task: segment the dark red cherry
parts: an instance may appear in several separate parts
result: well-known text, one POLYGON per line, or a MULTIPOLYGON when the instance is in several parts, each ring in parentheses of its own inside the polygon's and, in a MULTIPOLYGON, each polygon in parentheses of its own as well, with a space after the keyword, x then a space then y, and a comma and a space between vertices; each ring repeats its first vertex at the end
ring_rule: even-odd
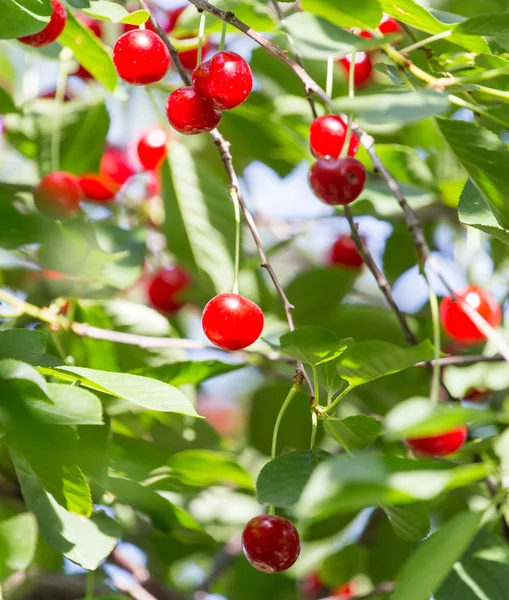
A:
MULTIPOLYGON (((347 125, 338 115, 324 115, 314 120, 310 128, 310 146, 312 154, 317 158, 324 157, 339 158, 342 149, 345 141, 347 130, 347 125)), ((357 153, 359 146, 359 139, 352 133, 349 144, 348 155, 353 156, 357 153)))
POLYGON ((467 393, 464 398, 464 399, 472 402, 476 402, 480 403, 484 402, 487 398, 489 394, 488 390, 484 389, 471 388, 467 393))
POLYGON ((44 176, 34 190, 34 201, 36 206, 39 211, 54 218, 61 218, 70 217, 78 212, 80 203, 83 195, 77 179, 74 175, 64 172, 54 172, 44 176))
POLYGON ((330 205, 345 205, 350 203, 357 199, 362 192, 366 181, 366 172, 364 166, 357 159, 350 157, 339 159, 332 159, 320 158, 312 166, 309 173, 309 183, 311 188, 317 197, 323 202, 330 205))
POLYGON ((448 432, 439 435, 433 436, 407 439, 407 446, 416 454, 431 456, 445 456, 454 453, 460 449, 467 439, 468 431, 466 426, 460 426, 448 432))
POLYGON ((179 267, 175 266, 165 268, 155 274, 148 287, 148 296, 154 308, 166 313, 173 313, 179 310, 185 302, 181 297, 183 292, 189 287, 191 280, 186 271, 179 267))
POLYGON ((170 55, 166 46, 158 35, 152 31, 138 29, 123 34, 116 42, 113 49, 113 59, 118 75, 124 80, 134 85, 144 85, 160 81, 167 73, 170 63, 170 55))
MULTIPOLYGON (((442 300, 440 307, 440 315, 442 326, 447 334, 457 342, 464 345, 475 344, 485 341, 485 336, 477 327, 464 310, 461 303, 448 296, 442 300)), ((502 313, 499 305, 495 298, 485 290, 473 285, 471 285, 456 293, 456 296, 465 300, 471 306, 494 328, 498 327, 502 321, 502 313)))
POLYGON ((62 4, 56 0, 51 0, 52 14, 49 22, 40 32, 18 38, 18 41, 33 47, 43 47, 48 45, 55 41, 60 35, 65 27, 67 16, 66 10, 62 4))
POLYGON ((244 102, 251 92, 253 84, 252 72, 248 63, 239 55, 233 52, 223 51, 217 53, 209 60, 198 66, 193 72, 192 78, 194 87, 201 96, 212 103, 214 107, 220 110, 226 110, 235 108, 244 102))
POLYGON ((169 96, 166 107, 167 116, 170 124, 174 129, 183 134, 191 135, 210 131, 216 128, 221 119, 221 112, 215 109, 210 103, 199 96, 193 87, 184 87, 176 90, 169 96))
MULTIPOLYGON (((373 70, 373 66, 372 61, 368 53, 364 52, 357 52, 355 56, 354 75, 354 83, 356 87, 360 87, 367 83, 371 78, 373 70)), ((350 68, 352 55, 350 54, 339 60, 339 62, 345 71, 345 75, 348 79, 350 68)))
POLYGON ((301 590, 304 600, 314 600, 320 597, 324 587, 321 581, 317 572, 313 572, 309 575, 300 583, 299 588, 301 590))
POLYGON ((351 237, 346 235, 341 235, 336 241, 330 249, 329 258, 329 264, 356 269, 361 268, 364 262, 357 250, 355 243, 351 237))
POLYGON ((205 307, 202 316, 202 327, 208 339, 216 345, 225 350, 240 350, 253 344, 261 335, 264 324, 264 314, 258 305, 250 300, 238 294, 230 293, 223 293, 212 298, 205 307))
POLYGON ((378 26, 378 30, 385 35, 392 34, 403 34, 403 29, 399 22, 392 17, 386 14, 384 14, 383 18, 378 26))
POLYGON ((277 573, 288 570, 298 559, 301 547, 299 535, 293 524, 287 519, 272 515, 263 515, 250 519, 242 534, 242 545, 244 553, 251 565, 260 571, 267 573, 277 573))
POLYGON ((160 126, 155 126, 142 133, 142 134, 137 143, 137 152, 140 163, 145 170, 151 170, 157 168, 166 156, 167 152, 166 143, 167 145, 167 134, 160 126))
POLYGON ((106 149, 102 157, 100 167, 100 175, 112 181, 117 186, 117 190, 131 177, 135 174, 135 173, 127 157, 126 151, 122 148, 112 146, 106 147, 106 149))

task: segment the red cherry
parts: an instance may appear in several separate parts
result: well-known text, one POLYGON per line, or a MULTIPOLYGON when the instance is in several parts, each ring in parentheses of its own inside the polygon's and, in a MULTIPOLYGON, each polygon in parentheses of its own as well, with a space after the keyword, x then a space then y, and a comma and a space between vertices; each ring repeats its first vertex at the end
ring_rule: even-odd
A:
POLYGON ((191 280, 187 272, 179 267, 168 267, 158 272, 153 278, 148 287, 148 295, 153 307, 162 312, 169 313, 173 313, 180 309, 184 303, 179 296, 189 287, 191 280))
POLYGON ((208 339, 216 345, 225 350, 240 350, 253 344, 261 335, 264 324, 264 314, 258 305, 250 300, 238 294, 230 293, 223 293, 212 298, 205 307, 202 316, 202 327, 208 339))
POLYGON ((113 48, 113 59, 118 75, 124 80, 134 85, 144 85, 160 81, 167 73, 170 63, 170 55, 167 48, 159 36, 154 31, 137 29, 124 34, 118 39, 113 48))
POLYGON ((323 589, 322 581, 321 583, 318 573, 315 572, 310 574, 306 579, 301 582, 300 586, 299 586, 305 599, 308 600, 313 600, 319 596, 323 589))
POLYGON ((181 6, 168 12, 167 14, 169 22, 168 23, 168 32, 171 32, 176 26, 178 20, 180 16, 185 10, 188 6, 185 4, 181 6))
POLYGON ((466 426, 461 426, 448 432, 434 436, 407 439, 407 445, 414 453, 431 456, 445 456, 453 453, 459 450, 463 445, 467 438, 468 431, 466 426))
POLYGON ((248 63, 239 55, 233 52, 222 51, 216 54, 209 60, 196 67, 192 75, 193 85, 198 93, 205 99, 210 101, 216 109, 223 110, 233 109, 243 103, 248 97, 251 92, 253 84, 252 72, 248 63))
POLYGON ((77 179, 74 175, 63 172, 54 172, 42 178, 34 190, 34 201, 36 206, 39 211, 54 218, 61 218, 73 216, 79 210, 79 206, 83 195, 77 179))
POLYGON ((60 35, 65 27, 67 16, 66 10, 62 4, 56 0, 51 0, 52 12, 50 20, 44 29, 37 33, 18 38, 18 41, 33 47, 43 47, 48 45, 55 41, 60 35))
POLYGON ((98 202, 107 202, 113 200, 118 189, 118 186, 112 182, 98 175, 90 174, 79 177, 79 184, 86 197, 90 200, 98 202))
POLYGON ((309 183, 311 188, 317 197, 323 202, 330 205, 344 205, 349 204, 359 197, 364 187, 366 180, 366 172, 364 166, 357 159, 350 157, 346 157, 341 159, 332 159, 320 158, 312 166, 309 173, 309 183))
POLYGON ((369 32, 364 30, 362 30, 357 34, 360 36, 367 39, 373 39, 373 35, 369 32))
POLYGON ((174 129, 183 134, 191 135, 210 131, 216 128, 221 119, 221 113, 217 110, 207 101, 201 98, 193 87, 184 87, 176 90, 169 96, 166 107, 167 116, 170 124, 174 129))
MULTIPOLYGON (((346 138, 347 126, 343 120, 337 115, 324 115, 314 120, 310 128, 310 146, 312 154, 317 158, 324 157, 339 158, 342 149, 346 138)), ((348 155, 353 156, 357 153, 359 146, 359 139, 352 133, 349 144, 348 155)))
POLYGON ((351 585, 348 583, 332 591, 332 596, 337 600, 348 600, 354 596, 354 591, 351 585))
POLYGON ((341 235, 332 246, 330 250, 329 259, 331 264, 347 267, 355 269, 359 269, 364 263, 363 259, 358 252, 355 243, 351 237, 346 235, 341 235))
POLYGON ((299 535, 293 524, 287 519, 272 515, 261 515, 250 520, 243 531, 242 538, 242 545, 245 556, 254 568, 265 573, 278 573, 287 570, 295 563, 299 556, 301 547, 299 535))
MULTIPOLYGON (((354 82, 355 86, 362 86, 370 80, 373 70, 373 65, 369 54, 365 52, 357 52, 355 56, 354 77, 354 82)), ((352 55, 350 54, 339 60, 339 62, 343 68, 347 78, 349 75, 352 55)))
POLYGON ((160 126, 154 126, 143 133, 137 144, 137 153, 141 164, 145 170, 151 170, 156 168, 165 159, 167 152, 166 144, 167 142, 167 134, 160 126))
MULTIPOLYGON (((463 309, 460 302, 454 300, 449 296, 443 299, 440 305, 440 316, 442 325, 447 334, 457 342, 466 345, 483 342, 486 338, 463 309)), ((465 300, 494 328, 498 327, 502 321, 502 313, 499 304, 493 296, 481 288, 476 286, 471 285, 456 293, 456 296, 465 300)))
POLYGON ((488 395, 488 390, 482 389, 471 388, 465 396, 464 399, 473 402, 477 402, 481 403, 485 401, 488 395))
POLYGON ((101 160, 100 169, 100 175, 114 182, 117 186, 117 190, 131 177, 135 174, 128 160, 125 150, 121 148, 113 146, 106 147, 106 149, 101 160))
POLYGON ((403 34, 403 29, 399 22, 392 17, 386 14, 384 14, 383 18, 378 26, 378 30, 385 35, 392 34, 403 34))

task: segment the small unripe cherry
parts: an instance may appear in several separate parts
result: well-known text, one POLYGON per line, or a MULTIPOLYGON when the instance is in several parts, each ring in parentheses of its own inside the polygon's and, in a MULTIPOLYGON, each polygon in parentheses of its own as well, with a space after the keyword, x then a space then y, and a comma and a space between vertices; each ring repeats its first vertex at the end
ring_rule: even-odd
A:
POLYGON ((332 246, 329 253, 329 260, 330 264, 355 269, 360 269, 364 263, 362 256, 358 252, 354 240, 349 236, 345 235, 341 235, 332 246))
POLYGON ((54 218, 65 218, 70 217, 78 212, 83 195, 77 179, 74 175, 64 172, 54 172, 44 176, 34 190, 34 202, 38 210, 43 213, 54 218))
MULTIPOLYGON (((310 127, 310 149, 315 158, 328 157, 338 159, 346 139, 347 125, 338 115, 325 115, 315 119, 310 127)), ((348 155, 353 156, 357 153, 360 142, 356 135, 352 133, 349 144, 348 155)))
MULTIPOLYGON (((373 71, 373 66, 372 61, 368 53, 364 52, 357 52, 355 55, 354 76, 354 83, 356 87, 360 87, 366 84, 370 81, 373 71)), ((349 76, 350 68, 352 57, 351 53, 338 61, 342 67, 345 73, 347 79, 349 76)))
POLYGON ((357 159, 350 157, 335 159, 320 158, 312 166, 309 173, 309 183, 311 188, 317 197, 323 202, 329 205, 344 205, 349 204, 358 198, 364 187, 366 180, 366 171, 363 165, 357 159))
POLYGON ((179 310, 185 302, 182 298, 183 292, 189 287, 191 280, 187 272, 177 266, 165 268, 156 273, 152 279, 148 287, 148 295, 153 307, 164 313, 173 313, 179 310))
POLYGON ((254 343, 261 335, 264 324, 264 314, 258 305, 250 300, 238 294, 230 293, 224 293, 216 296, 209 301, 204 309, 202 317, 202 326, 205 334, 211 342, 223 349, 232 351, 244 349, 254 343))
POLYGON ((267 573, 277 573, 285 571, 291 567, 298 559, 301 547, 299 534, 293 524, 285 518, 273 515, 262 515, 252 519, 247 524, 242 535, 242 545, 244 554, 253 567, 260 571, 267 573))
POLYGON ((43 47, 48 45, 55 41, 60 35, 64 29, 67 18, 66 8, 57 0, 51 0, 52 13, 48 24, 40 32, 18 38, 18 41, 33 47, 43 47))
POLYGON ((192 135, 211 131, 216 128, 221 119, 221 112, 217 110, 207 101, 200 97, 193 87, 183 87, 176 90, 169 96, 166 107, 167 116, 170 124, 175 130, 183 134, 192 135))
MULTIPOLYGON (((461 344, 466 345, 474 344, 482 342, 486 340, 485 336, 474 323, 464 309, 461 303, 448 295, 442 301, 440 305, 440 317, 442 325, 445 331, 452 339, 461 344)), ((471 306, 494 328, 498 327, 502 321, 502 312, 496 299, 487 291, 477 286, 470 285, 455 294, 458 298, 462 298, 471 306)))
POLYGON ((248 63, 239 55, 233 52, 224 51, 216 53, 210 60, 198 65, 192 75, 193 86, 201 97, 211 102, 214 107, 219 110, 227 110, 235 108, 244 102, 251 92, 253 84, 252 72, 248 63))
POLYGON ((446 456, 454 453, 460 449, 466 441, 468 434, 468 430, 466 426, 461 426, 449 431, 438 435, 415 438, 411 438, 406 441, 409 448, 416 454, 428 456, 446 456))
POLYGON ((167 155, 167 134, 160 126, 155 126, 143 132, 137 143, 137 152, 140 163, 145 170, 152 170, 157 168, 167 155))
POLYGON ((159 81, 166 75, 170 64, 170 53, 162 40, 154 31, 138 29, 123 34, 116 42, 113 49, 113 59, 118 75, 125 81, 134 85, 145 85, 159 81))

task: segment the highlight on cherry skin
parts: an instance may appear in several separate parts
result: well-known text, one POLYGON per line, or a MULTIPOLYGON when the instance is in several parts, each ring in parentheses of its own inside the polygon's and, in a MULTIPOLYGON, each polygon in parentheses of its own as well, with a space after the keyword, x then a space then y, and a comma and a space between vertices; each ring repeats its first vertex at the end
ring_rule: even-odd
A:
POLYGON ((67 19, 67 15, 65 7, 57 0, 51 0, 52 13, 48 24, 40 31, 36 33, 18 38, 18 41, 30 46, 39 48, 44 47, 54 42, 60 35, 64 29, 67 19))
POLYGON ((297 560, 300 554, 301 546, 299 534, 294 526, 288 519, 273 515, 261 515, 250 520, 245 527, 242 536, 242 548, 247 559, 254 568, 265 573, 278 573, 288 570, 297 560))
POLYGON ((142 167, 146 170, 153 170, 158 167, 167 155, 167 145, 168 137, 165 131, 159 126, 154 126, 144 131, 139 138, 136 145, 137 156, 142 167))
POLYGON ((260 336, 264 326, 264 316, 262 311, 256 303, 238 294, 230 293, 224 293, 216 296, 209 301, 205 307, 202 316, 202 325, 204 333, 211 342, 223 349, 232 351, 244 349, 254 343, 260 336))
POLYGON ((420 437, 407 439, 406 443, 410 450, 417 455, 440 457, 455 453, 461 448, 467 439, 468 434, 468 430, 466 426, 461 426, 447 432, 433 436, 420 437))

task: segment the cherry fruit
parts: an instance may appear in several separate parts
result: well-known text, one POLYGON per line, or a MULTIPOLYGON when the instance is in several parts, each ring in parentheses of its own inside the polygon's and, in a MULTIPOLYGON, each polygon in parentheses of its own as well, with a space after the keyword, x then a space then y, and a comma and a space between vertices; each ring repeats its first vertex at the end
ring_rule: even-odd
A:
POLYGON ((121 148, 110 146, 106 148, 101 160, 100 169, 99 174, 88 174, 81 176, 79 182, 84 193, 89 200, 100 202, 107 202, 113 200, 116 194, 127 180, 135 174, 127 158, 125 151, 121 148))
POLYGON ((167 116, 170 124, 174 129, 183 134, 191 135, 210 131, 216 128, 221 119, 221 112, 217 110, 208 102, 199 96, 194 87, 184 87, 176 90, 169 96, 166 107, 167 116))
POLYGON ((329 205, 344 205, 349 204, 359 197, 364 187, 366 180, 366 171, 363 165, 357 159, 349 157, 338 159, 331 159, 321 158, 317 160, 311 168, 309 174, 309 183, 311 188, 317 197, 323 202, 329 205))
POLYGON ((79 180, 79 184, 85 196, 90 200, 97 202, 108 202, 114 199, 115 195, 118 190, 118 186, 113 182, 99 175, 91 174, 80 176, 79 180))
MULTIPOLYGON (((346 139, 347 127, 346 123, 337 115, 324 115, 314 120, 310 128, 310 145, 311 151, 315 158, 328 157, 338 159, 346 139)), ((349 144, 348 155, 353 156, 357 153, 359 146, 359 139, 352 133, 349 144)))
MULTIPOLYGON (((368 83, 371 78, 373 71, 373 66, 371 58, 367 52, 358 52, 355 54, 354 75, 354 82, 355 86, 360 87, 368 83)), ((345 72, 347 79, 349 75, 352 55, 350 54, 339 60, 339 61, 345 72)))
POLYGON ((148 295, 153 307, 162 312, 169 313, 173 313, 179 310, 183 306, 184 302, 181 298, 182 293, 188 288, 191 282, 190 278, 186 271, 179 267, 168 267, 158 272, 151 281, 148 287, 148 295))
POLYGON ((487 398, 489 393, 486 389, 482 389, 472 388, 467 393, 464 398, 464 399, 472 402, 476 402, 480 403, 484 402, 487 398))
POLYGON ((357 250, 355 243, 351 237, 346 235, 341 235, 331 247, 329 256, 330 264, 356 269, 361 268, 364 262, 357 250))
POLYGON ((348 583, 332 591, 331 596, 336 600, 348 600, 354 596, 354 591, 351 584, 348 583))
POLYGON ((79 211, 79 206, 83 196, 78 180, 74 175, 64 172, 54 172, 44 176, 34 190, 34 201, 37 208, 40 212, 45 214, 54 218, 64 218, 72 216, 79 211))
POLYGON ((167 145, 167 134, 160 126, 154 126, 142 134, 137 143, 137 152, 140 163, 145 170, 152 170, 157 168, 166 156, 167 152, 166 143, 167 145))
POLYGON ((378 30, 385 35, 392 34, 403 34, 403 29, 399 22, 392 17, 386 14, 385 13, 382 19, 378 26, 378 30))
POLYGON ((137 29, 123 34, 116 42, 113 49, 113 59, 118 75, 125 81, 134 85, 144 85, 160 81, 167 73, 170 63, 170 55, 166 46, 158 35, 154 31, 137 29))
POLYGON ((230 293, 223 293, 212 298, 205 307, 202 317, 202 327, 208 339, 216 345, 225 350, 240 350, 249 346, 257 340, 262 332, 264 324, 264 314, 258 305, 250 300, 238 294, 230 293))
POLYGON ((407 439, 407 445, 414 453, 429 456, 444 456, 457 452, 463 445, 467 438, 468 431, 466 426, 460 426, 448 432, 433 436, 407 439))
POLYGON ((48 45, 55 41, 61 34, 65 26, 67 18, 66 8, 57 0, 51 0, 52 13, 50 19, 46 27, 37 33, 18 38, 18 41, 33 47, 43 47, 48 45))
MULTIPOLYGON (((443 299, 440 305, 440 316, 442 325, 447 334, 457 342, 464 345, 474 344, 485 341, 486 337, 477 327, 465 311, 460 302, 449 296, 443 299)), ((473 285, 469 285, 455 295, 463 299, 471 306, 494 328, 498 327, 502 321, 502 313, 499 305, 495 298, 485 290, 473 285)))
POLYGON ((242 545, 245 556, 254 568, 265 573, 278 573, 287 570, 295 563, 299 556, 301 547, 299 535, 293 524, 287 519, 272 515, 263 515, 250 519, 242 534, 242 545))
POLYGON ((201 97, 211 102, 214 107, 219 110, 227 110, 235 108, 244 102, 251 92, 253 84, 252 72, 248 63, 239 55, 233 52, 223 51, 214 55, 212 59, 201 64, 193 71, 192 79, 194 87, 201 97))

